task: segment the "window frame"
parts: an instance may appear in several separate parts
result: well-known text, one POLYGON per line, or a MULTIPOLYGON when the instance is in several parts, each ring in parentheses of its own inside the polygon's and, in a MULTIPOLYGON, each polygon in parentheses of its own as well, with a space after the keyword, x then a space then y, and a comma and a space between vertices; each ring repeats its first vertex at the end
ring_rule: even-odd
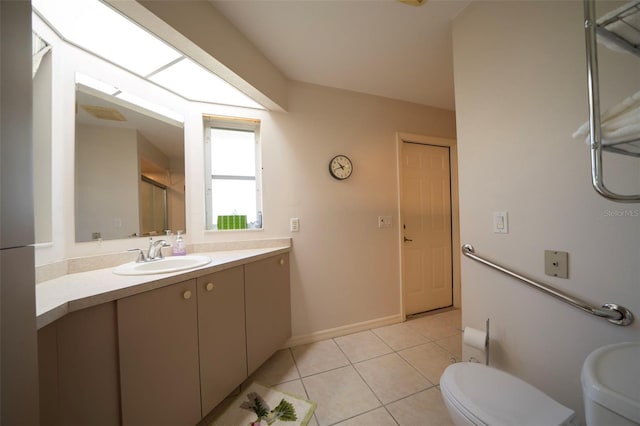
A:
POLYGON ((261 121, 257 119, 233 117, 219 116, 203 115, 204 144, 205 200, 205 230, 210 231, 255 231, 264 229, 264 219, 262 199, 262 162, 260 132, 261 121), (213 200, 212 185, 215 178, 219 180, 233 180, 238 181, 255 180, 256 188, 256 220, 261 226, 242 229, 230 230, 217 228, 217 220, 213 219, 213 200), (211 129, 217 129, 250 132, 254 134, 255 161, 255 179, 253 176, 233 175, 213 175, 212 171, 211 156, 211 129))

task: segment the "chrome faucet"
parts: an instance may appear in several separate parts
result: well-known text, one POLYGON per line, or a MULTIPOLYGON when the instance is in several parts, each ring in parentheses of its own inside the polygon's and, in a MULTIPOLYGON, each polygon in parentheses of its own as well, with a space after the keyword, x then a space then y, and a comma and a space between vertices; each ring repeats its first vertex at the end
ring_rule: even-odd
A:
POLYGON ((147 261, 150 261, 163 259, 163 255, 161 250, 163 247, 167 247, 172 246, 165 240, 158 240, 154 241, 151 237, 149 240, 149 247, 147 257, 147 261))
POLYGON ((131 252, 135 251, 138 252, 138 257, 136 261, 136 263, 140 263, 148 261, 145 255, 143 250, 138 248, 132 248, 127 250, 127 251, 131 252))
POLYGON ((149 247, 146 256, 143 250, 138 248, 132 248, 127 251, 135 251, 139 253, 136 261, 137 263, 148 262, 163 259, 162 248, 172 246, 165 240, 159 240, 155 241, 151 238, 149 238, 149 247))

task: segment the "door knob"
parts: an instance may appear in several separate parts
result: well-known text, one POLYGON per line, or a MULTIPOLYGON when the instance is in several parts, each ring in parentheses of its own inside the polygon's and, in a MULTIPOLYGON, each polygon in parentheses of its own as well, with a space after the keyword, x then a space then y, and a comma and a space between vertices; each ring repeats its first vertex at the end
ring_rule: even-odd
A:
POLYGON ((404 242, 411 242, 414 240, 407 238, 405 235, 404 240, 404 242))
POLYGON ((183 298, 186 300, 190 299, 192 295, 192 294, 190 290, 186 290, 183 294, 183 298))
POLYGON ((212 291, 214 287, 214 286, 213 282, 208 282, 210 283, 207 283, 205 287, 206 289, 206 291, 212 291))

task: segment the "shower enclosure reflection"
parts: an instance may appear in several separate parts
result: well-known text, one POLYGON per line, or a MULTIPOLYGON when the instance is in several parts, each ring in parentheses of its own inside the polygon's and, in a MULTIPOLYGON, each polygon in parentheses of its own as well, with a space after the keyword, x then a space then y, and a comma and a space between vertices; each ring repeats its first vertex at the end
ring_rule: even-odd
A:
POLYGON ((123 92, 108 94, 81 83, 76 82, 75 179, 76 208, 75 233, 77 242, 96 240, 117 239, 139 236, 163 235, 165 230, 185 230, 184 163, 184 134, 181 122, 122 99, 123 92))

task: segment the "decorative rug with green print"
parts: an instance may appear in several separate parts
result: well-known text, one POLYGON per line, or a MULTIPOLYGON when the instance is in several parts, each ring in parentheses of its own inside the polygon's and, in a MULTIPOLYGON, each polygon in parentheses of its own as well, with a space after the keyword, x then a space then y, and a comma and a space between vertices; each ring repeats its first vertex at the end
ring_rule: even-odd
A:
POLYGON ((210 426, 306 426, 314 413, 316 406, 314 402, 267 387, 257 383, 253 383, 247 388, 242 391, 220 416, 213 420, 210 426))

